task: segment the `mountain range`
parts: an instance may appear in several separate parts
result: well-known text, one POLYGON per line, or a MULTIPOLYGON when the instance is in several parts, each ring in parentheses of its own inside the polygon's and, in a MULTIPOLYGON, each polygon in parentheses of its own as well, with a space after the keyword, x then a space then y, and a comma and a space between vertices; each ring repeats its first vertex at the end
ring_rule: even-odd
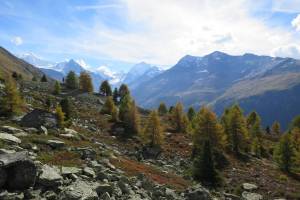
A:
MULTIPOLYGON (((196 109, 203 105, 210 105, 219 116, 227 106, 237 103, 243 108, 246 114, 255 110, 262 116, 264 126, 271 125, 275 119, 282 124, 283 128, 287 128, 289 122, 292 118, 300 113, 300 61, 292 58, 285 58, 265 56, 260 56, 252 54, 247 54, 235 56, 217 51, 202 57, 187 55, 180 59, 177 64, 167 70, 161 70, 157 67, 143 62, 134 65, 128 73, 119 74, 110 71, 104 67, 100 67, 94 71, 90 71, 95 85, 96 90, 103 80, 118 80, 113 83, 113 87, 125 83, 129 85, 133 96, 139 105, 146 108, 156 108, 160 102, 164 102, 169 106, 173 105, 177 102, 182 102, 187 110, 188 106, 192 106, 196 109)), ((1 47, 1 54, 0 65, 5 66, 4 70, 27 71, 37 74, 40 76, 44 73, 51 77, 61 80, 65 76, 68 71, 72 70, 78 73, 86 69, 73 59, 59 63, 46 62, 39 59, 29 59, 32 55, 23 60, 33 63, 40 63, 39 69, 22 60, 15 57, 1 47), (16 68, 19 64, 23 67, 16 68)))
POLYGON ((155 108, 161 101, 165 102, 169 105, 173 105, 177 102, 182 102, 187 107, 192 106, 198 109, 202 105, 209 105, 220 115, 226 107, 238 102, 247 114, 254 109, 262 116, 264 125, 271 125, 275 119, 279 120, 285 128, 294 116, 300 113, 300 106, 298 102, 300 95, 300 61, 290 58, 284 58, 265 56, 259 56, 252 54, 246 54, 239 56, 233 56, 217 51, 203 57, 192 56, 188 55, 184 57, 173 67, 141 84, 132 91, 134 97, 139 105, 149 108, 155 108))

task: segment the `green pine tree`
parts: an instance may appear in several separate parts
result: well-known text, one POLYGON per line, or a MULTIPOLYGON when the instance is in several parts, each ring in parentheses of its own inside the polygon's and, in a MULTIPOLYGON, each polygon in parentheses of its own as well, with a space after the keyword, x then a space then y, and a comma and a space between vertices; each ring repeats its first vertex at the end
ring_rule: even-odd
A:
POLYGON ((79 81, 77 76, 74 71, 71 71, 67 74, 65 82, 66 83, 66 87, 69 89, 78 89, 79 87, 79 81))
POLYGON ((45 74, 44 74, 41 79, 41 82, 48 82, 48 80, 45 74))
POLYGON ((208 185, 215 186, 219 185, 221 181, 220 176, 216 169, 215 168, 215 162, 213 157, 212 148, 210 143, 209 140, 205 140, 203 144, 201 149, 201 153, 194 159, 193 166, 193 176, 195 180, 199 181, 205 185, 208 185))
POLYGON ((55 81, 54 89, 53 94, 55 95, 59 95, 61 92, 61 86, 59 82, 57 81, 55 81))
POLYGON ((113 95, 113 100, 116 105, 118 105, 119 101, 119 93, 117 88, 114 88, 113 95))
POLYGON ((274 158, 281 170, 285 171, 286 172, 290 172, 292 167, 294 164, 294 156, 295 156, 293 147, 290 134, 291 133, 287 133, 283 135, 282 136, 274 152, 274 158))
POLYGON ((100 93, 101 94, 105 96, 112 96, 112 90, 110 85, 108 81, 106 80, 101 83, 99 91, 100 93))
POLYGON ((122 84, 119 89, 119 90, 118 94, 119 92, 120 101, 122 101, 122 100, 126 95, 130 95, 130 92, 128 86, 126 84, 122 84))
POLYGON ((193 107, 190 107, 188 110, 188 111, 187 115, 190 121, 192 121, 194 118, 196 114, 196 113, 193 107))
POLYGON ((62 109, 62 110, 65 114, 65 116, 66 120, 67 120, 71 119, 73 115, 73 111, 74 109, 71 101, 70 98, 66 97, 67 98, 63 98, 60 102, 60 105, 62 109))

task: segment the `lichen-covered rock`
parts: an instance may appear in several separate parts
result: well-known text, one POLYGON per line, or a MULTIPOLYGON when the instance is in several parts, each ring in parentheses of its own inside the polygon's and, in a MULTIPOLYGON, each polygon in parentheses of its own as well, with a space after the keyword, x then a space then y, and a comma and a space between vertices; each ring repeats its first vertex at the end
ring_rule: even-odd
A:
POLYGON ((6 142, 20 144, 21 142, 21 140, 19 138, 7 133, 0 132, 0 141, 2 140, 6 142))
POLYGON ((59 149, 65 146, 65 143, 63 141, 55 140, 49 140, 48 139, 47 144, 53 148, 54 149, 59 149))
POLYGON ((259 194, 255 193, 251 193, 251 192, 244 191, 242 194, 243 199, 248 200, 262 200, 263 198, 263 196, 259 194))
POLYGON ((61 183, 63 178, 59 173, 59 169, 55 167, 51 167, 48 165, 43 165, 41 169, 41 173, 38 178, 38 183, 42 185, 43 186, 48 187, 52 187, 61 185, 61 183))
POLYGON ((96 189, 97 184, 95 183, 90 183, 85 181, 79 180, 76 181, 67 187, 63 189, 63 190, 60 195, 60 198, 58 199, 65 200, 95 200, 99 199, 95 189, 96 189))
POLYGON ((211 200, 213 199, 211 195, 208 190, 207 190, 200 185, 197 185, 193 187, 186 191, 184 195, 187 200, 211 200))

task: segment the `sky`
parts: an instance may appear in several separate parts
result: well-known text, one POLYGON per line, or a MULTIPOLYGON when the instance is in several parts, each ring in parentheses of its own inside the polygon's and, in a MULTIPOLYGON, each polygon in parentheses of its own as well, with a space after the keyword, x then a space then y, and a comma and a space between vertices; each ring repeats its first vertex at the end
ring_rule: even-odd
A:
POLYGON ((176 0, 27 0, 0 0, 0 45, 14 53, 19 54, 31 52, 46 60, 57 62, 72 58, 83 62, 90 68, 97 68, 101 66, 107 66, 113 70, 127 71, 133 64, 144 61, 158 66, 167 67, 174 65, 181 57, 188 55, 202 56, 215 51, 221 51, 238 56, 245 53, 254 53, 260 55, 265 55, 300 58, 300 0, 176 0))

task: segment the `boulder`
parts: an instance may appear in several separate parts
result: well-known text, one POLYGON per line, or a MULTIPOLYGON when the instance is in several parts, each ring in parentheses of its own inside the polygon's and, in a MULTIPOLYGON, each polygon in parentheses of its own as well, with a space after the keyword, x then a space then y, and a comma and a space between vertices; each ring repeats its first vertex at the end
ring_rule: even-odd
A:
POLYGON ((76 148, 75 152, 76 151, 79 152, 81 156, 81 159, 89 159, 94 160, 96 158, 96 154, 95 150, 94 150, 91 148, 76 148))
POLYGON ((108 193, 111 195, 112 195, 114 190, 113 186, 112 186, 108 184, 100 184, 102 185, 98 185, 96 189, 96 191, 99 196, 101 196, 107 192, 108 193))
POLYGON ((27 189, 35 184, 36 177, 37 173, 37 168, 33 161, 30 159, 27 152, 16 152, 18 153, 5 154, 1 154, 0 157, 0 168, 2 172, 0 173, 3 175, 0 175, 2 178, 6 177, 5 185, 1 184, 6 188, 11 189, 19 189, 17 190, 27 189))
POLYGON ((22 126, 27 127, 33 127, 38 129, 42 126, 46 127, 47 128, 56 128, 57 126, 57 119, 55 114, 44 110, 38 109, 36 109, 34 110, 23 117, 20 122, 22 126))
POLYGON ((73 174, 81 174, 82 172, 83 171, 79 168, 73 167, 62 167, 61 170, 61 175, 63 176, 67 176, 73 174))
POLYGON ((27 136, 28 134, 24 131, 21 129, 16 128, 11 126, 2 126, 1 129, 3 132, 11 134, 18 136, 27 136))
POLYGON ((53 187, 61 185, 63 178, 59 173, 59 169, 55 167, 51 167, 48 165, 43 165, 41 171, 41 173, 38 178, 38 183, 42 185, 42 186, 49 187, 53 187))
POLYGON ((97 184, 93 183, 89 183, 81 180, 78 180, 76 181, 67 187, 63 189, 62 193, 61 191, 60 198, 58 199, 65 200, 97 200, 99 199, 97 194, 95 190, 97 184))
POLYGON ((20 144, 21 142, 22 141, 18 138, 10 134, 6 133, 0 132, 0 141, 3 140, 7 142, 12 143, 20 144))
POLYGON ((143 158, 146 159, 157 159, 157 157, 161 154, 162 150, 161 147, 157 146, 152 146, 154 147, 148 146, 144 146, 142 149, 141 153, 143 158))
POLYGON ((96 175, 93 169, 88 167, 85 167, 83 170, 83 174, 87 176, 92 178, 96 177, 96 175))
POLYGON ((243 199, 248 200, 262 200, 263 198, 263 196, 259 194, 255 193, 251 193, 251 192, 244 191, 242 194, 243 199))
POLYGON ((191 188, 190 188, 186 191, 184 195, 187 200, 211 200, 213 199, 211 195, 208 190, 207 190, 200 185, 199 184, 195 186, 191 188))
POLYGON ((248 183, 243 183, 243 185, 242 185, 244 190, 250 191, 255 190, 259 187, 258 186, 254 184, 248 183))
POLYGON ((55 140, 49 140, 48 139, 47 144, 53 148, 54 149, 59 149, 65 146, 65 143, 63 141, 55 140))

